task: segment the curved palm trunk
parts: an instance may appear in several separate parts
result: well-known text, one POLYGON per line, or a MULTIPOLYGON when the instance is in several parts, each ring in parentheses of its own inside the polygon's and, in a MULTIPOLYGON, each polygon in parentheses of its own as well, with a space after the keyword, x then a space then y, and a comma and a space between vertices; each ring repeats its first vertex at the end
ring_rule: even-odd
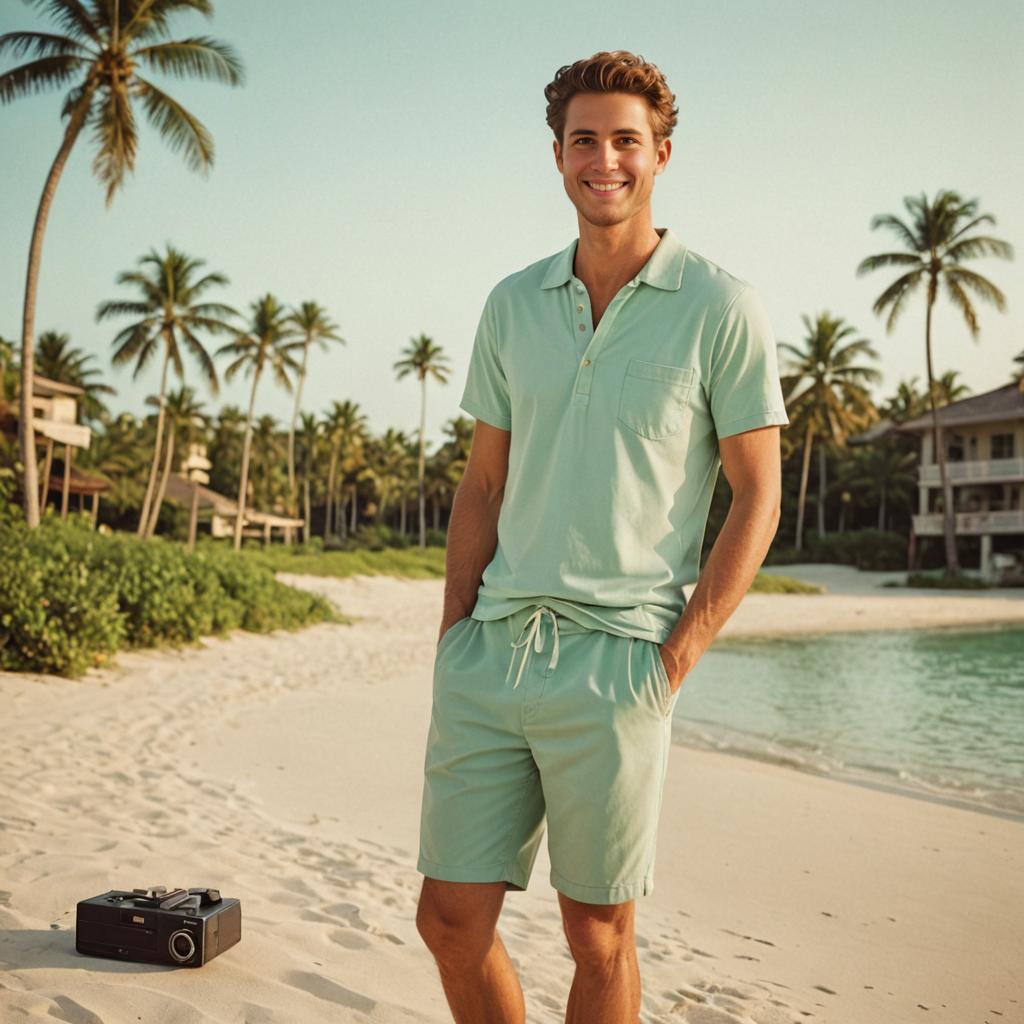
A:
POLYGON ((959 575, 960 571, 958 560, 955 536, 955 519, 953 494, 948 477, 945 448, 938 422, 933 373, 931 345, 931 316, 935 293, 934 280, 931 280, 929 289, 926 316, 926 354, 929 396, 932 416, 933 445, 940 469, 940 477, 943 496, 943 529, 947 570, 952 575, 959 575))
POLYGON ((425 534, 426 529, 425 506, 425 416, 426 396, 426 375, 424 371, 422 378, 421 399, 421 413, 419 435, 418 480, 419 545, 422 549, 426 547, 425 534))
POLYGON ((175 432, 173 424, 168 431, 166 455, 159 488, 153 503, 150 521, 147 527, 146 536, 150 537, 154 535, 160 510, 164 497, 168 480, 173 463, 173 456, 175 444, 175 432))
POLYGON ((326 541, 330 535, 332 502, 334 494, 334 487, 338 453, 337 446, 333 444, 329 464, 328 477, 325 498, 325 508, 323 532, 323 539, 326 541))
POLYGON ((261 370, 257 368, 254 372, 254 376, 247 417, 243 446, 239 491, 237 503, 238 507, 235 523, 233 545, 236 551, 240 550, 242 530, 246 505, 246 497, 252 434, 252 422, 256 391, 261 370))
POLYGON ((358 484, 353 484, 351 492, 350 530, 351 535, 355 535, 358 527, 358 513, 357 506, 358 484))
POLYGON ((798 552, 802 550, 803 524, 811 453, 813 442, 813 426, 809 419, 807 426, 802 463, 801 476, 799 491, 795 543, 795 548, 798 552))
POLYGON ((23 309, 21 360, 21 384, 19 408, 19 450, 23 468, 23 506, 27 523, 33 528, 39 525, 39 485, 33 424, 33 392, 35 312, 43 239, 50 209, 58 182, 90 107, 95 84, 89 83, 72 114, 59 149, 44 184, 33 228, 28 262, 23 309))
POLYGON ((297 486, 295 464, 295 437, 296 427, 300 411, 302 394, 307 368, 309 345, 308 337, 303 349, 303 359, 297 383, 296 396, 290 427, 288 441, 288 471, 289 515, 295 516, 297 507, 297 486))
POLYGON ((166 387, 169 363, 170 345, 166 346, 162 370, 160 388, 158 398, 158 413, 154 448, 152 460, 137 531, 137 535, 141 537, 149 535, 148 530, 153 498, 155 492, 163 440, 163 435, 165 419, 166 387))

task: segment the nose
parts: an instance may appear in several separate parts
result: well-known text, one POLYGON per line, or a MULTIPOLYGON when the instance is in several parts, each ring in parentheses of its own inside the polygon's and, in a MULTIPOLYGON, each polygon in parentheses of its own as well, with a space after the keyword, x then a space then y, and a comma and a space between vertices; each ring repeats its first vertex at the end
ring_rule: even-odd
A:
POLYGON ((602 142, 595 142, 592 155, 592 167, 595 172, 602 173, 613 171, 617 166, 617 155, 612 140, 602 142))

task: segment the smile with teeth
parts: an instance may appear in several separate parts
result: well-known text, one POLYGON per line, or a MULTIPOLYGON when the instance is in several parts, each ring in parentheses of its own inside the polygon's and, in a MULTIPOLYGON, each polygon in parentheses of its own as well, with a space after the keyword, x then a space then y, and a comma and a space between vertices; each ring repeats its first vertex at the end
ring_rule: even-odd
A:
POLYGON ((618 182, 605 184, 588 181, 584 183, 592 190, 605 192, 617 191, 629 183, 626 182, 618 182))

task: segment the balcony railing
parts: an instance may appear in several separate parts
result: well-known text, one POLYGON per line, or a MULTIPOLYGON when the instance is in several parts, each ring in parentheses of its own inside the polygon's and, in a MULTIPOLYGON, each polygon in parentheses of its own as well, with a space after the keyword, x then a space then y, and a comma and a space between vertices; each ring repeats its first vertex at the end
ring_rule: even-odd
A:
MULTIPOLYGON (((950 482, 956 484, 971 482, 1024 481, 1024 457, 984 460, 956 461, 947 461, 946 465, 950 482)), ((936 462, 919 466, 919 483, 934 486, 941 486, 940 467, 936 462)))
MULTIPOLYGON (((1003 534, 1024 533, 1024 510, 1000 510, 957 513, 955 517, 955 534, 960 535, 1003 534)), ((943 531, 943 517, 940 512, 913 516, 913 530, 918 535, 941 535, 943 531)))

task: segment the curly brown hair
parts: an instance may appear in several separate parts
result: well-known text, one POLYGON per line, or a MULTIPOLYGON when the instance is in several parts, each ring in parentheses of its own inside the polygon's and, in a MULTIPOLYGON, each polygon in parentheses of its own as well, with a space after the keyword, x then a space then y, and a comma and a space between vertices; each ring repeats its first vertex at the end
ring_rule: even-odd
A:
POLYGON ((671 135, 677 122, 678 108, 674 106, 676 97, 669 89, 663 73, 654 65, 646 61, 640 56, 624 50, 598 52, 590 57, 562 67, 556 73, 554 80, 545 87, 544 94, 547 100, 546 121, 560 143, 563 143, 567 107, 571 97, 584 92, 623 92, 643 96, 650 106, 650 122, 656 145, 671 135))

